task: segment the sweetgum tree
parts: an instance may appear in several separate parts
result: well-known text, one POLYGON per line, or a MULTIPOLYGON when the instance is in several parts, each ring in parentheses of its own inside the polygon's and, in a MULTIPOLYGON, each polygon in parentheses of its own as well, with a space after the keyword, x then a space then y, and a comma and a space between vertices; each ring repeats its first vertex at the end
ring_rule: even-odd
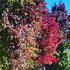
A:
MULTIPOLYGON (((5 12, 4 10, 2 16, 3 16, 2 19, 3 19, 3 23, 2 25, 5 30, 7 30, 7 31, 10 35, 10 39, 8 43, 9 43, 7 50, 8 48, 9 50, 8 56, 9 62, 9 66, 13 68, 10 69, 25 70, 34 69, 37 70, 33 67, 36 66, 40 66, 46 64, 50 65, 54 63, 57 63, 60 59, 60 58, 55 56, 55 55, 57 52, 57 48, 58 46, 65 38, 62 31, 60 30, 60 26, 58 22, 57 23, 55 17, 57 16, 54 14, 50 14, 46 6, 45 6, 46 4, 44 0, 26 0, 26 1, 24 0, 24 4, 19 7, 18 5, 17 9, 15 6, 10 7, 12 8, 6 8, 5 12), (14 8, 15 7, 15 10, 14 8)), ((8 33, 7 36, 9 36, 8 33)), ((14 5, 14 2, 13 3, 14 5)))

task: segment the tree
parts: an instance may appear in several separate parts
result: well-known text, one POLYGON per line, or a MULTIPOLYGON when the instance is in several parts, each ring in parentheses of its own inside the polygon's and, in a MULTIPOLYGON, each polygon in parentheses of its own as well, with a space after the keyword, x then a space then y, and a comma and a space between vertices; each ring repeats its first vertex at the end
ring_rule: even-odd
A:
MULTIPOLYGON (((60 31, 60 27, 59 23, 57 23, 55 18, 56 16, 57 15, 50 14, 46 6, 44 5, 46 4, 44 0, 35 0, 29 1, 27 0, 20 8, 19 6, 17 7, 15 6, 13 5, 11 8, 6 8, 5 12, 4 10, 3 13, 3 26, 5 30, 7 30, 8 33, 10 33, 10 39, 12 40, 8 41, 11 43, 9 43, 10 45, 8 46, 9 48, 8 58, 11 66, 12 66, 12 69, 16 69, 19 70, 19 69, 23 70, 34 69, 34 66, 44 65, 45 64, 50 64, 48 65, 55 63, 56 63, 60 60, 59 57, 54 56, 57 52, 57 48, 60 43, 64 40, 64 36, 61 34, 63 34, 61 30, 60 31), (15 7, 15 9, 13 8, 15 7)), ((14 1, 13 3, 14 5, 14 1)))

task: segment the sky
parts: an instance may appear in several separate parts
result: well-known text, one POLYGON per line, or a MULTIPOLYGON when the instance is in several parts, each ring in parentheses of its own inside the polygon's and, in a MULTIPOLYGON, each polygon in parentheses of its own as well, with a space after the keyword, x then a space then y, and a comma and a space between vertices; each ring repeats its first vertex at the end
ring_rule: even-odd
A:
POLYGON ((66 11, 67 10, 69 14, 70 12, 70 0, 44 0, 47 2, 47 6, 49 9, 50 11, 51 9, 51 8, 55 2, 57 5, 59 2, 60 1, 64 2, 64 3, 66 7, 66 11))

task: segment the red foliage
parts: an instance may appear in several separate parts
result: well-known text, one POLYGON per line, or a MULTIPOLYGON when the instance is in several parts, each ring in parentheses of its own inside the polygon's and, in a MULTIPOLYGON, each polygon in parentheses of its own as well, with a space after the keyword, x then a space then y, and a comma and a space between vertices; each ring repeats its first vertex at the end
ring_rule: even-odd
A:
POLYGON ((59 58, 55 58, 54 56, 47 54, 45 54, 41 56, 38 58, 38 63, 41 64, 48 64, 57 63, 60 59, 59 58))
POLYGON ((52 15, 48 13, 47 15, 47 13, 47 9, 41 9, 40 13, 41 11, 41 13, 45 12, 46 14, 46 15, 44 14, 41 15, 42 19, 42 24, 41 28, 43 36, 42 34, 42 40, 39 39, 37 40, 39 45, 39 50, 40 48, 41 52, 39 55, 41 55, 37 58, 37 62, 41 64, 48 64, 57 63, 59 60, 59 58, 57 58, 52 54, 56 54, 56 51, 59 44, 63 41, 63 37, 61 37, 62 34, 60 30, 60 26, 59 23, 56 23, 55 18, 56 14, 52 15), (43 38, 44 38, 44 39, 43 40, 43 38))

